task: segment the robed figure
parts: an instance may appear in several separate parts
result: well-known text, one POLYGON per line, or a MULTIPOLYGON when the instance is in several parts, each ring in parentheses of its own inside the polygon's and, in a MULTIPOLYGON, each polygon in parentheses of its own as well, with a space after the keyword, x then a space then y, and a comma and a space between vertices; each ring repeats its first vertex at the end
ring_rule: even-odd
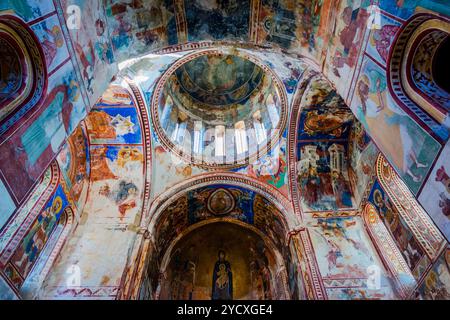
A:
POLYGON ((218 255, 218 260, 215 264, 213 273, 212 290, 212 300, 232 300, 233 296, 232 275, 231 266, 229 262, 225 260, 225 252, 221 250, 218 255))

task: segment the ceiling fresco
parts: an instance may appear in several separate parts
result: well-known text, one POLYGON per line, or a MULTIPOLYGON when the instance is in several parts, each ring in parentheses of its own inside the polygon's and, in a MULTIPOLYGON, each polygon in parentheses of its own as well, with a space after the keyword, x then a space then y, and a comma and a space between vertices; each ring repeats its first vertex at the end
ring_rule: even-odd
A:
POLYGON ((262 81, 264 71, 258 66, 252 62, 239 56, 227 55, 212 55, 204 55, 187 62, 177 69, 175 73, 182 91, 204 105, 226 106, 232 104, 244 104, 246 99, 257 89, 262 81))
POLYGON ((351 128, 355 120, 351 111, 345 104, 341 98, 324 79, 317 78, 310 83, 309 89, 303 98, 300 114, 296 149, 298 182, 300 187, 303 211, 307 212, 346 209, 355 208, 353 193, 350 185, 349 168, 351 164, 349 157, 349 145, 351 128))
POLYGON ((199 53, 195 53, 182 58, 175 63, 166 71, 157 85, 152 100, 152 118, 155 122, 158 139, 170 150, 193 164, 205 167, 237 167, 246 165, 251 158, 263 155, 275 145, 283 132, 286 121, 287 101, 283 85, 271 69, 252 56, 236 51, 235 55, 226 54, 218 50, 210 50, 199 53))
POLYGON ((450 148, 448 122, 448 87, 436 87, 433 65, 439 48, 448 49, 450 6, 443 0, 376 1, 276 0, 16 0, 0 0, 0 143, 0 299, 338 299, 450 299, 449 241, 450 237, 450 148), (400 58, 395 54, 405 30, 415 30, 418 17, 441 29, 419 30, 425 34, 407 51, 409 85, 413 93, 430 99, 425 107, 416 98, 406 105, 393 84, 404 85, 392 71, 400 58), (80 285, 70 285, 71 272, 80 269, 80 285), (67 7, 73 5, 81 11, 78 20, 67 7))

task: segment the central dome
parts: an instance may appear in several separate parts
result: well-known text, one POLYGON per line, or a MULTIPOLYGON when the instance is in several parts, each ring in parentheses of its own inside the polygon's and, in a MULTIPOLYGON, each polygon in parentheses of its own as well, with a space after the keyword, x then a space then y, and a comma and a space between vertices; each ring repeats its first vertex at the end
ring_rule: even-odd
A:
POLYGON ((236 167, 247 164, 250 158, 255 159, 263 155, 278 142, 281 132, 285 125, 286 99, 282 83, 267 66, 263 65, 254 57, 237 52, 229 53, 218 50, 208 50, 189 55, 179 60, 170 67, 159 81, 154 94, 152 104, 152 116, 156 125, 156 131, 162 144, 175 153, 192 163, 204 167, 236 167))
POLYGON ((205 105, 224 106, 237 103, 244 103, 255 89, 261 84, 263 78, 264 72, 261 68, 249 60, 234 55, 217 54, 200 56, 188 62, 176 70, 176 77, 183 93, 188 94, 194 99, 205 105))

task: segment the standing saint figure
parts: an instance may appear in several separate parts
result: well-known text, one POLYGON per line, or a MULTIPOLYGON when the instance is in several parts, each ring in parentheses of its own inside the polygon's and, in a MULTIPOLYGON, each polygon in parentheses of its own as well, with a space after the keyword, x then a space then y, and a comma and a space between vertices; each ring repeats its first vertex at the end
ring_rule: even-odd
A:
POLYGON ((232 275, 231 266, 229 262, 225 260, 225 253, 222 249, 218 253, 218 260, 215 264, 213 273, 212 290, 212 300, 232 300, 233 298, 232 275))

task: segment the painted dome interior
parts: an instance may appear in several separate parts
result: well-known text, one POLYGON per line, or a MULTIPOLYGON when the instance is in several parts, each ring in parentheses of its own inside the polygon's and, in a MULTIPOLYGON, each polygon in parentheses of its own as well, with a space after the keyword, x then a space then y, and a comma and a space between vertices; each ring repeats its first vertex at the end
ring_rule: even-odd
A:
MULTIPOLYGON (((0 300, 177 300, 184 313, 169 310, 166 302, 159 304, 165 313, 202 317, 187 300, 450 300, 450 69, 445 65, 450 55, 450 0, 358 1, 307 0, 52 0, 0 0, 0 300)), ((269 303, 233 305, 226 314, 265 314, 249 306, 273 306, 269 303)))
POLYGON ((160 137, 167 147, 176 150, 178 154, 200 166, 234 166, 244 162, 251 156, 265 153, 283 126, 283 112, 281 85, 278 86, 276 77, 255 62, 241 56, 219 52, 211 52, 204 54, 196 55, 180 66, 167 72, 168 77, 161 80, 164 84, 161 93, 155 97, 160 137))

